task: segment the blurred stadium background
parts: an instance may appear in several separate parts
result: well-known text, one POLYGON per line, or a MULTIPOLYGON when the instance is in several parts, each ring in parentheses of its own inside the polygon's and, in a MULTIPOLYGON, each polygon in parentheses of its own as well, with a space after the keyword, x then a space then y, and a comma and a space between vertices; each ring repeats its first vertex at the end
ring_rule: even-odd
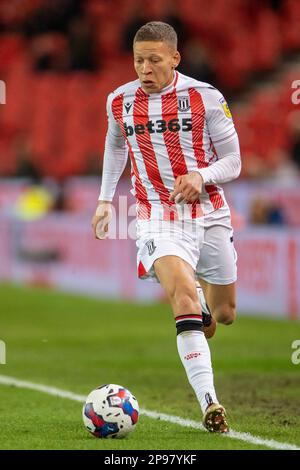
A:
MULTIPOLYGON (((132 240, 95 242, 90 231, 90 220, 98 197, 106 123, 105 101, 108 93, 122 83, 135 78, 131 54, 132 37, 139 26, 148 20, 157 19, 171 23, 177 29, 183 60, 179 70, 198 79, 209 82, 221 89, 230 104, 240 139, 243 162, 242 174, 238 182, 227 185, 226 192, 232 208, 239 260, 239 310, 295 318, 300 316, 300 104, 300 2, 296 0, 227 0, 143 1, 127 0, 0 0, 0 78, 2 82, 2 103, 0 107, 0 258, 0 279, 50 286, 98 295, 134 299, 158 299, 162 292, 155 286, 137 281, 135 275, 135 246, 132 240)), ((128 195, 130 169, 126 168, 117 195, 128 195)))

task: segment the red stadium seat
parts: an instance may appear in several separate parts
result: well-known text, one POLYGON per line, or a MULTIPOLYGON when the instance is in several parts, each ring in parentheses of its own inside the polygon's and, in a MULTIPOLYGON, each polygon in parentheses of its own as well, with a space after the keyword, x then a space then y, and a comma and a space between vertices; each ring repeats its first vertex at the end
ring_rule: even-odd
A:
MULTIPOLYGON (((137 0, 86 0, 84 7, 97 37, 97 53, 99 57, 100 71, 96 73, 81 72, 60 74, 51 72, 33 73, 29 44, 20 34, 2 34, 0 44, 0 70, 7 87, 7 104, 1 108, 0 121, 1 128, 0 141, 0 153, 9 156, 9 161, 1 162, 2 171, 12 172, 15 164, 13 147, 16 136, 21 132, 26 132, 32 141, 34 158, 44 173, 61 177, 67 176, 68 171, 75 173, 86 171, 89 155, 96 154, 102 155, 107 122, 105 106, 108 93, 123 83, 136 78, 131 56, 120 52, 122 30, 127 19, 136 12, 137 0)), ((239 91, 255 72, 272 70, 284 51, 295 51, 300 45, 300 1, 286 0, 280 14, 257 2, 254 9, 252 3, 241 0, 215 0, 212 9, 210 0, 185 0, 178 8, 178 13, 192 36, 197 37, 209 51, 220 86, 239 91)), ((299 69, 286 72, 271 91, 264 90, 252 93, 246 105, 235 113, 235 121, 239 132, 242 150, 248 154, 256 154, 268 164, 276 149, 288 149, 288 115, 296 109, 291 99, 293 81, 300 78, 299 69)), ((41 4, 41 0, 24 0, 14 21, 26 18, 41 4)), ((167 10, 167 4, 158 0, 154 2, 144 2, 145 12, 162 16, 167 10)), ((65 39, 60 33, 50 35, 58 52, 65 39)), ((2 17, 0 8, 0 18, 4 24, 13 24, 14 18, 2 17)))

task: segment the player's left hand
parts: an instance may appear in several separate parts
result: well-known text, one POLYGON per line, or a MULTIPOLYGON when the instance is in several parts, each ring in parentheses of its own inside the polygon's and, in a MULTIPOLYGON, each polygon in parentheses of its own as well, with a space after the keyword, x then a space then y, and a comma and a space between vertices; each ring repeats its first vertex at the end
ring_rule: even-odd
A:
POLYGON ((197 172, 191 172, 189 174, 177 177, 175 182, 174 189, 170 196, 169 201, 179 203, 184 201, 187 202, 193 202, 199 199, 200 194, 202 189, 203 181, 202 176, 197 172))

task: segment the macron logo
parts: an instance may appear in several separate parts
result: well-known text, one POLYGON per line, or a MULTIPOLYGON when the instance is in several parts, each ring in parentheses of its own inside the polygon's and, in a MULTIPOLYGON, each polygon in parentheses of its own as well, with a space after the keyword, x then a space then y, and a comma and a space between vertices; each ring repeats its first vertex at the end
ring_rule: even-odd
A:
POLYGON ((127 113, 127 115, 132 105, 132 103, 125 103, 124 105, 127 113))
POLYGON ((184 359, 188 361, 189 360, 194 359, 200 356, 202 354, 199 352, 194 352, 189 354, 185 356, 184 355, 184 359))

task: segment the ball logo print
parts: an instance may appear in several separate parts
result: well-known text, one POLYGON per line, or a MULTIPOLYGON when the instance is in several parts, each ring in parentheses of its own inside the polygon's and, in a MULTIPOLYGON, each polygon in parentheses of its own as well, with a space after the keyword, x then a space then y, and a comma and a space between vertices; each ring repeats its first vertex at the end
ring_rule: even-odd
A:
POLYGON ((84 425, 91 434, 98 438, 123 438, 133 431, 138 421, 139 413, 139 407, 137 399, 133 396, 129 390, 119 385, 113 384, 109 384, 101 386, 90 393, 87 398, 82 411, 84 425))

